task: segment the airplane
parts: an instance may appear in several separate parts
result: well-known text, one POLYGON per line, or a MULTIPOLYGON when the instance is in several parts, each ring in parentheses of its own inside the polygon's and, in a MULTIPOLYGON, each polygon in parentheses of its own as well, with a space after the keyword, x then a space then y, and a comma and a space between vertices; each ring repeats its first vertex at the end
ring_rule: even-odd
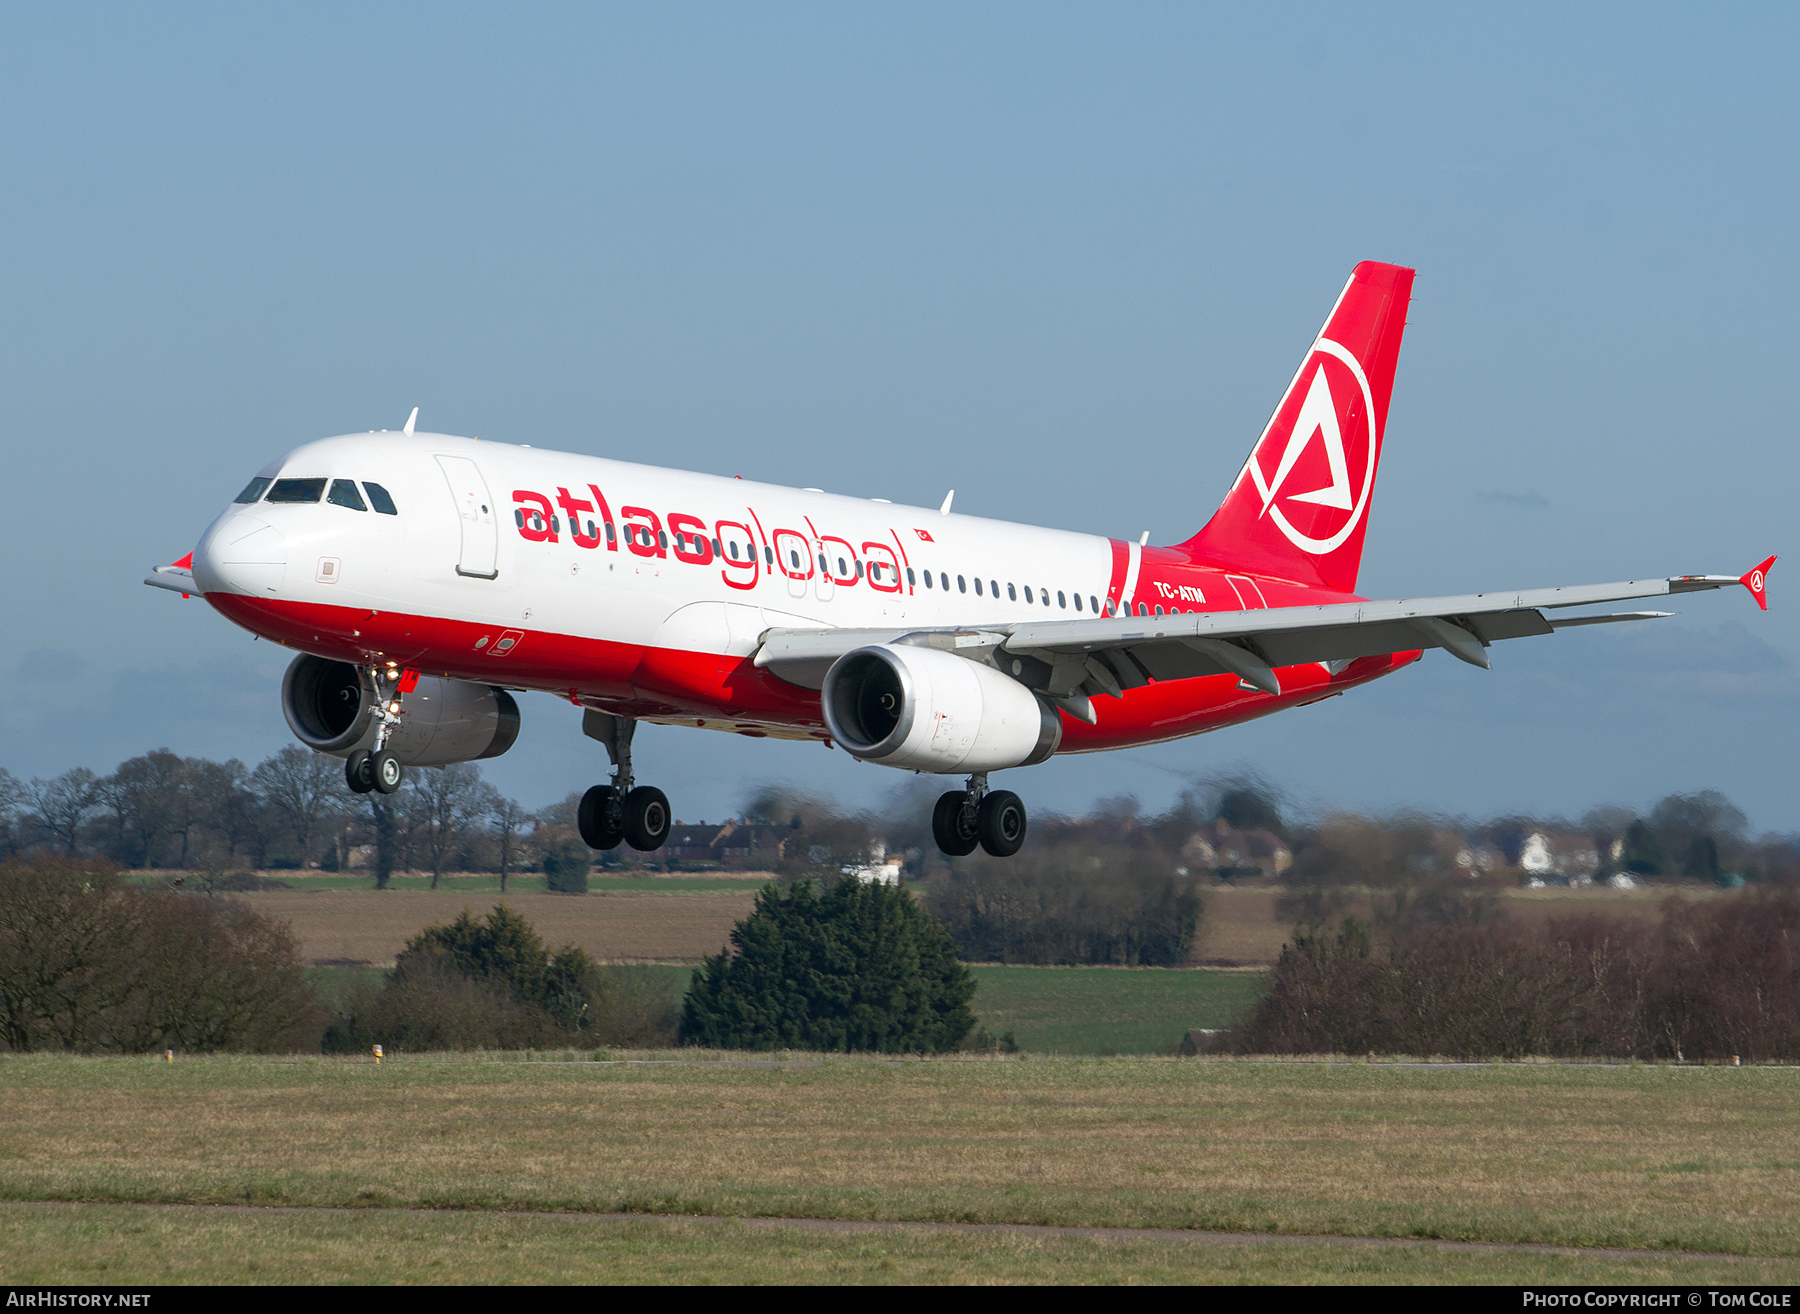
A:
POLYGON ((667 795, 634 779, 631 746, 639 722, 826 743, 868 763, 967 779, 934 807, 933 836, 945 854, 1015 855, 1027 836, 1027 810, 1015 791, 989 787, 990 773, 1082 753, 1166 742, 1333 698, 1405 668, 1434 648, 1485 669, 1492 643, 1582 626, 1667 617, 1661 610, 1564 615, 1567 610, 1744 584, 1763 610, 1773 555, 1752 571, 1376 602, 1355 592, 1415 270, 1371 261, 1357 265, 1215 515, 1189 539, 1166 547, 952 513, 953 489, 937 509, 662 468, 571 452, 416 431, 417 407, 402 428, 311 441, 266 464, 180 561, 154 570, 144 583, 204 599, 235 624, 297 651, 280 688, 284 717, 301 744, 343 758, 350 789, 392 794, 409 768, 495 758, 513 745, 521 721, 516 692, 546 691, 583 709, 582 729, 608 751, 612 776, 583 794, 578 829, 592 849, 658 849, 671 827, 667 795))

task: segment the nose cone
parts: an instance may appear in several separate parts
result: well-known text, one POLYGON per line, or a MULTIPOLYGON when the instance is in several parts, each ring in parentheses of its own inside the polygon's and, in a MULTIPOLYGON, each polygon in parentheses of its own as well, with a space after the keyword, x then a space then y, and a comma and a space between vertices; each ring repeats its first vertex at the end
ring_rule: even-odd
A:
POLYGON ((204 593, 222 592, 264 597, 278 593, 285 575, 287 555, 286 538, 274 527, 251 513, 225 517, 210 528, 193 554, 192 568, 195 580, 204 593))

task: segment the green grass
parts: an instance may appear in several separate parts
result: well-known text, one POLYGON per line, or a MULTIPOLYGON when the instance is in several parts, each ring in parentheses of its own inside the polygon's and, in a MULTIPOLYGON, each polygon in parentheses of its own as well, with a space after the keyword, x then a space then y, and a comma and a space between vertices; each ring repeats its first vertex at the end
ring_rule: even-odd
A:
MULTIPOLYGON (((304 969, 303 974, 315 991, 322 1006, 328 1010, 335 1009, 361 984, 379 985, 388 974, 386 969, 369 966, 335 966, 304 969)), ((692 966, 653 964, 633 967, 633 971, 668 976, 676 1000, 684 996, 695 970, 692 966)))
POLYGON ((830 1233, 794 1226, 752 1226, 736 1220, 546 1218, 504 1213, 274 1210, 220 1212, 132 1207, 0 1204, 0 1269, 14 1285, 341 1284, 591 1284, 1244 1283, 1584 1285, 1657 1283, 1670 1286, 1792 1284, 1800 1267, 1791 1261, 1453 1251, 1440 1248, 1246 1243, 906 1229, 830 1233))
POLYGON ((979 985, 972 1005, 981 1027, 997 1037, 1010 1030, 1020 1048, 1037 1053, 1080 1054, 1161 1054, 1169 1052, 1190 1028, 1222 1028, 1266 991, 1265 973, 1196 969, 1004 966, 973 966, 979 985))
POLYGON ((546 1060, 578 1055, 398 1055, 379 1066, 366 1059, 0 1057, 0 1200, 627 1213, 1206 1229, 1692 1251, 1800 1260, 1800 1127, 1793 1117, 1796 1071, 1768 1068, 1314 1065, 1149 1058, 881 1060, 787 1056, 808 1066, 754 1068, 711 1062, 636 1067, 546 1060))
MULTIPOLYGON (((1221 1028, 1264 991, 1265 974, 1207 969, 1188 970, 983 966, 971 967, 979 983, 972 1005, 980 1027, 997 1037, 1010 1030, 1021 1049, 1041 1054, 1163 1054, 1178 1042, 1189 1027, 1221 1028)), ((386 973, 374 967, 340 966, 307 969, 306 974, 327 1010, 336 1006, 363 982, 378 983, 386 973)), ((667 974, 677 1000, 685 994, 696 969, 690 966, 654 965, 640 970, 667 974)))

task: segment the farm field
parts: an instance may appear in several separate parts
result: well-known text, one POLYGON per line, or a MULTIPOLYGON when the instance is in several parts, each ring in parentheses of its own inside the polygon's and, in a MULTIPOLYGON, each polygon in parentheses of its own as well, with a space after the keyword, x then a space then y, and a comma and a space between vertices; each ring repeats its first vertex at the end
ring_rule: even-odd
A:
MULTIPOLYGON (((688 893, 601 892, 584 895, 508 892, 506 902, 527 918, 552 947, 574 942, 602 961, 698 960, 721 949, 735 923, 750 912, 758 885, 740 882, 736 890, 688 893)), ((448 922, 465 908, 481 916, 500 900, 499 894, 453 890, 364 889, 289 889, 236 895, 255 911, 288 919, 299 939, 302 960, 314 964, 357 962, 390 967, 407 940, 426 926, 448 922)))
MULTIPOLYGON (((1169 1059, 792 1059, 791 1067, 682 1062, 642 1066, 450 1056, 403 1056, 391 1061, 250 1058, 94 1059, 28 1055, 0 1058, 0 1200, 468 1210, 453 1220, 376 1213, 346 1229, 329 1215, 186 1216, 179 1224, 219 1267, 268 1252, 225 1239, 268 1228, 318 1252, 389 1253, 400 1271, 435 1256, 458 1281, 508 1277, 513 1236, 529 1273, 549 1278, 585 1261, 553 1230, 496 1216, 523 1210, 1208 1229, 1720 1252, 1778 1260, 1755 1280, 1800 1281, 1800 1132, 1791 1115, 1796 1071, 1766 1068, 1324 1065, 1169 1059), (468 1237, 489 1238, 490 1251, 466 1250, 468 1237)), ((1035 1263, 1046 1276, 1061 1242, 1022 1242, 901 1236, 795 1239, 781 1240, 812 1256, 786 1277, 878 1253, 918 1277, 927 1265, 1035 1263)), ((1285 1281, 1371 1272, 1399 1281, 1395 1264, 1438 1281, 1457 1263, 1472 1279, 1499 1280, 1492 1259, 1247 1250, 1214 1258, 1285 1281)), ((747 1277, 769 1274, 766 1248, 702 1230, 648 1234, 621 1223, 615 1241, 747 1277)), ((110 1245, 120 1264, 163 1264, 158 1217, 147 1215, 110 1245)), ((45 1237, 84 1223, 59 1213, 14 1213, 45 1237)), ((1631 1259, 1639 1278, 1673 1273, 1674 1258, 1631 1259)), ((1073 1263, 1103 1266, 1114 1251, 1084 1240, 1073 1263)), ((77 1263, 78 1249, 59 1258, 28 1246, 39 1264, 77 1263)))
POLYGON ((1223 1028, 1264 993, 1266 974, 1257 970, 1243 970, 974 965, 971 969, 979 983, 973 1004, 980 1026, 996 1037, 1010 1031, 1021 1050, 1046 1054, 1166 1054, 1191 1027, 1223 1028))

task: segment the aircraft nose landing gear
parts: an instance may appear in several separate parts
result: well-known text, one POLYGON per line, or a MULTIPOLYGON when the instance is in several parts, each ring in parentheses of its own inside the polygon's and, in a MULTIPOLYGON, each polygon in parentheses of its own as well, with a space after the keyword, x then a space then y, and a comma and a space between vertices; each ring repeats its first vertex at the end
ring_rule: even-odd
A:
POLYGON ((398 791, 404 780, 404 766, 394 754, 386 749, 386 744, 401 723, 403 695, 417 685, 417 672, 409 669, 405 673, 393 668, 372 668, 368 669, 369 686, 374 695, 371 713, 376 722, 375 735, 371 750, 352 753, 345 763, 346 782, 352 793, 365 794, 373 790, 390 795, 398 791), (396 684, 392 690, 384 690, 384 682, 396 684))
POLYGON ((648 786, 634 786, 631 768, 631 743, 637 721, 590 709, 584 714, 583 731, 604 745, 615 767, 613 784, 590 787, 580 802, 577 819, 582 840, 594 849, 613 850, 623 841, 638 851, 654 851, 664 845, 670 832, 671 816, 668 800, 661 790, 648 786))
POLYGON ((1010 791, 989 791, 985 771, 970 776, 967 790, 946 792, 937 802, 933 816, 933 836, 941 850, 948 856, 965 856, 973 852, 978 845, 992 856, 1007 857, 1016 854, 1023 845, 1027 829, 1026 811, 1018 795, 1010 791))

